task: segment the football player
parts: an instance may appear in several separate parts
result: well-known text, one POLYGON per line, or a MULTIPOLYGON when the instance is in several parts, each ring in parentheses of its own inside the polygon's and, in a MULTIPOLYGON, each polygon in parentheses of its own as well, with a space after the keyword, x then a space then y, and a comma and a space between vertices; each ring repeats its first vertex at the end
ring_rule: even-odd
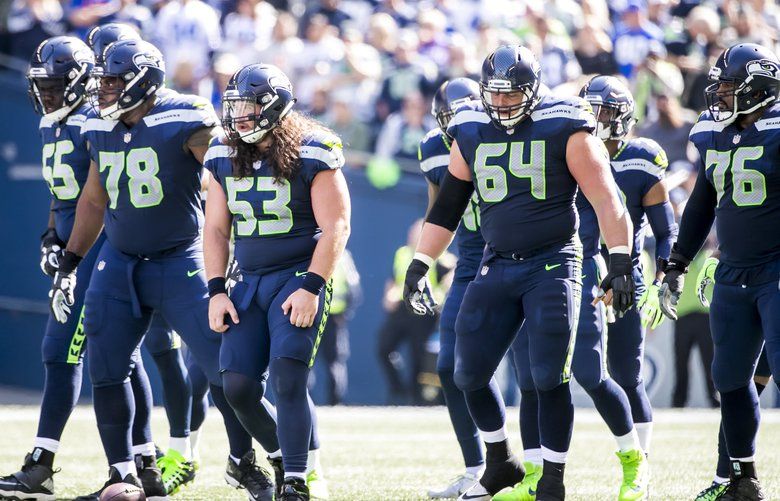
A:
POLYGON ((505 425, 505 408, 493 375, 524 320, 528 329, 531 373, 539 396, 541 442, 544 465, 537 492, 540 498, 557 500, 565 497, 563 477, 573 420, 573 409, 569 387, 571 356, 580 303, 582 247, 577 234, 577 217, 574 203, 578 184, 592 203, 610 251, 609 272, 602 282, 603 298, 621 314, 633 306, 635 285, 632 279, 630 220, 620 201, 601 142, 590 133, 597 127, 588 103, 579 98, 561 99, 539 93, 541 67, 529 49, 518 45, 502 45, 483 62, 480 90, 482 104, 465 104, 457 110, 446 131, 453 137, 448 171, 424 225, 415 257, 407 273, 404 298, 414 311, 430 311, 432 300, 424 279, 430 265, 448 246, 475 190, 479 200, 482 233, 488 245, 479 272, 467 288, 456 322, 454 383, 464 392, 469 410, 486 445, 486 469, 477 485, 462 495, 461 499, 489 499, 493 494, 522 480, 525 470, 510 451, 505 425))
MULTIPOLYGON (((442 489, 427 491, 430 498, 455 498, 472 487, 479 479, 484 469, 484 456, 477 428, 469 413, 463 393, 454 383, 455 320, 467 286, 477 273, 485 245, 479 229, 478 208, 474 199, 468 206, 456 231, 458 259, 453 278, 440 318, 440 347, 437 362, 437 368, 445 401, 465 465, 465 472, 455 477, 451 483, 442 489)), ((456 78, 443 83, 434 95, 431 111, 439 125, 427 133, 420 143, 418 153, 420 167, 428 185, 429 211, 436 199, 441 182, 447 172, 452 138, 447 135, 447 127, 457 107, 470 101, 479 99, 479 86, 476 81, 466 78, 456 78)))
MULTIPOLYGON (((208 295, 203 267, 201 242, 200 171, 210 139, 218 133, 218 121, 210 105, 203 99, 170 91, 158 93, 166 77, 161 53, 148 42, 129 39, 112 43, 103 51, 103 64, 93 70, 95 97, 92 101, 100 118, 88 118, 82 128, 91 159, 88 177, 76 210, 76 222, 51 290, 51 308, 58 320, 67 322, 76 284, 76 270, 105 224, 106 241, 102 245, 85 300, 85 331, 90 343, 89 357, 95 412, 101 437, 110 467, 108 485, 119 482, 138 483, 136 467, 132 460, 129 432, 133 403, 127 378, 130 359, 148 326, 153 312, 157 311, 182 337, 210 380, 212 396, 225 421, 231 453, 225 479, 246 488, 250 499, 273 499, 273 483, 256 464, 250 437, 229 406, 222 391, 217 360, 221 338, 207 326, 208 295)), ((250 423, 266 450, 278 449, 273 418, 266 412, 250 423)), ((155 457, 144 455, 139 463, 142 470, 156 469, 155 457)))
POLYGON ((278 432, 284 467, 283 485, 277 500, 304 501, 311 499, 306 479, 313 414, 306 384, 327 318, 331 294, 330 279, 349 236, 350 202, 346 182, 340 169, 344 163, 341 141, 332 132, 292 110, 295 100, 289 78, 274 65, 252 64, 241 68, 231 79, 223 96, 225 140, 213 139, 204 163, 211 174, 204 232, 204 251, 210 300, 209 318, 212 329, 223 334, 219 363, 226 397, 242 421, 259 412, 257 402, 263 396, 265 375, 268 370, 278 413, 278 432), (235 236, 235 254, 241 276, 227 297, 224 271, 227 266, 231 227, 235 236))
MULTIPOLYGON (((90 73, 94 65, 93 53, 81 40, 73 37, 53 37, 40 44, 33 56, 28 74, 29 92, 36 112, 42 116, 39 128, 43 144, 43 174, 52 195, 48 228, 41 238, 41 270, 52 278, 57 270, 74 223, 76 205, 85 185, 90 160, 80 131, 92 110, 85 100, 90 73)), ((20 472, 0 478, 0 498, 54 499, 53 464, 63 430, 80 395, 82 379, 82 361, 86 346, 83 306, 85 291, 88 285, 98 249, 86 255, 78 275, 79 283, 73 293, 72 315, 63 324, 53 314, 49 317, 42 345, 42 352, 45 369, 45 383, 38 428, 33 450, 26 458, 20 472)), ((130 376, 135 404, 132 438, 137 451, 151 444, 149 420, 151 411, 151 389, 138 351, 133 353, 133 366, 130 376)), ((159 472, 149 470, 141 479, 150 495, 165 493, 159 472)))
POLYGON ((667 316, 674 319, 688 265, 701 248, 714 221, 720 248, 720 261, 717 266, 710 312, 711 328, 714 345, 713 382, 721 397, 722 426, 730 462, 729 485, 719 500, 757 500, 766 498, 759 483, 754 462, 755 440, 759 423, 759 403, 753 377, 762 347, 766 343, 767 358, 776 380, 780 359, 780 291, 778 284, 780 265, 780 161, 776 145, 780 135, 780 107, 776 102, 780 93, 780 62, 772 50, 753 43, 741 43, 730 47, 721 54, 709 73, 712 84, 704 90, 709 109, 702 113, 690 133, 690 140, 697 148, 701 158, 697 180, 682 217, 679 237, 672 251, 660 292, 661 308, 667 316))

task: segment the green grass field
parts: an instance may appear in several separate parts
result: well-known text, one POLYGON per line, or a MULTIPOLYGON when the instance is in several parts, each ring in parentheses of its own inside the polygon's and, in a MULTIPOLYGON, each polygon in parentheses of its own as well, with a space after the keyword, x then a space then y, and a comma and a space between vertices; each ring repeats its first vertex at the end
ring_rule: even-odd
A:
MULTIPOLYGON (((331 490, 331 499, 358 500, 425 499, 426 489, 444 482, 463 467, 444 408, 418 408, 358 407, 354 408, 321 408, 319 414, 323 465, 331 490)), ((689 500, 710 481, 713 473, 718 415, 712 411, 657 411, 651 458, 653 472, 652 493, 655 500, 689 500)), ((608 430, 592 410, 579 410, 567 470, 567 487, 570 500, 615 500, 620 472, 608 430)), ((63 500, 90 491, 103 484, 107 470, 91 407, 80 406, 76 411, 67 428, 55 466, 63 469, 55 478, 58 494, 63 500)), ((202 467, 194 485, 174 498, 184 500, 245 500, 245 494, 227 487, 222 477, 227 453, 227 443, 218 413, 212 408, 205 426, 201 447, 202 467)), ((0 408, 0 475, 16 471, 25 452, 29 450, 36 429, 37 409, 30 406, 8 406, 0 408)), ((759 441, 758 469, 770 500, 780 498, 780 411, 765 411, 759 441)), ((167 430, 164 412, 158 407, 154 411, 153 430, 161 445, 166 445, 167 430)), ((509 409, 512 442, 519 452, 520 447, 516 424, 517 409, 509 409)))

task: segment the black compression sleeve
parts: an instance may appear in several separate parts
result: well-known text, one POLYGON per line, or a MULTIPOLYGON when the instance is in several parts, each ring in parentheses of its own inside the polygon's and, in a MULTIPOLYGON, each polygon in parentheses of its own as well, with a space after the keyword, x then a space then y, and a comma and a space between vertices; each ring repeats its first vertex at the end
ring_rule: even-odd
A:
POLYGON ((441 184, 438 196, 427 217, 425 222, 443 227, 453 232, 456 230, 474 190, 474 187, 471 181, 464 181, 454 176, 448 171, 445 176, 441 184))
POLYGON ((693 190, 682 215, 676 249, 681 254, 686 258, 692 261, 703 245, 709 233, 715 218, 715 209, 717 202, 717 195, 715 189, 706 178, 704 165, 700 159, 698 163, 698 176, 693 190))

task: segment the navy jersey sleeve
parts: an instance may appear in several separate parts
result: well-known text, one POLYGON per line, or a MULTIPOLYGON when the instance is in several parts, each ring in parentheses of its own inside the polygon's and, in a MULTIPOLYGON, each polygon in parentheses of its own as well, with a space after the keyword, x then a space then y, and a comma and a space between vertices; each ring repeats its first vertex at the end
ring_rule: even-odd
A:
POLYGON ((146 116, 144 120, 148 127, 171 124, 175 125, 176 139, 184 144, 192 134, 204 128, 211 128, 216 126, 220 123, 212 105, 207 99, 198 96, 166 92, 159 98, 161 102, 160 111, 146 116))
POLYGON ((420 142, 418 150, 418 159, 420 163, 420 168, 425 178, 434 185, 439 186, 441 183, 448 169, 449 161, 449 145, 446 138, 439 128, 435 128, 428 132, 424 138, 420 142))
POLYGON ((469 165, 472 163, 472 155, 478 145, 480 135, 478 130, 481 125, 490 124, 490 118, 484 111, 480 102, 473 101, 458 108, 455 113, 448 126, 447 133, 456 142, 460 145, 459 149, 463 157, 469 165))
POLYGON ((342 143, 341 139, 333 133, 326 131, 313 131, 304 141, 300 149, 301 169, 300 173, 308 184, 312 183, 314 178, 319 172, 342 168, 345 162, 342 143))
POLYGON ((219 168, 222 163, 222 159, 231 157, 232 147, 223 144, 221 137, 214 137, 211 141, 208 149, 204 158, 204 167, 209 171, 216 181, 221 183, 224 175, 219 168))

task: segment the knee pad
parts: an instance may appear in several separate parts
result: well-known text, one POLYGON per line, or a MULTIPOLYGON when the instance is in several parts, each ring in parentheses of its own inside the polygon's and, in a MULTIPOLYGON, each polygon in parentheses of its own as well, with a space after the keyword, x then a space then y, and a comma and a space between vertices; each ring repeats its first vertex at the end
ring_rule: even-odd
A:
POLYGON ((307 391, 308 367, 303 362, 288 358, 278 358, 273 361, 270 373, 274 394, 278 400, 294 398, 299 395, 305 395, 307 391))
POLYGON ((610 375, 615 382, 624 389, 630 389, 635 388, 643 382, 641 371, 641 366, 637 363, 638 367, 636 368, 626 367, 614 370, 610 367, 610 375))
POLYGON ((230 372, 226 372, 222 374, 223 378, 223 391, 225 398, 233 408, 250 408, 258 406, 263 395, 264 389, 262 384, 251 379, 241 374, 230 372))
POLYGON ((485 387, 489 384, 492 374, 483 373, 479 373, 475 371, 465 370, 456 368, 454 372, 453 380, 458 389, 464 392, 474 391, 485 387))
POLYGON ((562 383, 563 379, 560 367, 555 368, 542 366, 531 367, 531 372, 535 388, 539 391, 549 391, 554 389, 562 383))

